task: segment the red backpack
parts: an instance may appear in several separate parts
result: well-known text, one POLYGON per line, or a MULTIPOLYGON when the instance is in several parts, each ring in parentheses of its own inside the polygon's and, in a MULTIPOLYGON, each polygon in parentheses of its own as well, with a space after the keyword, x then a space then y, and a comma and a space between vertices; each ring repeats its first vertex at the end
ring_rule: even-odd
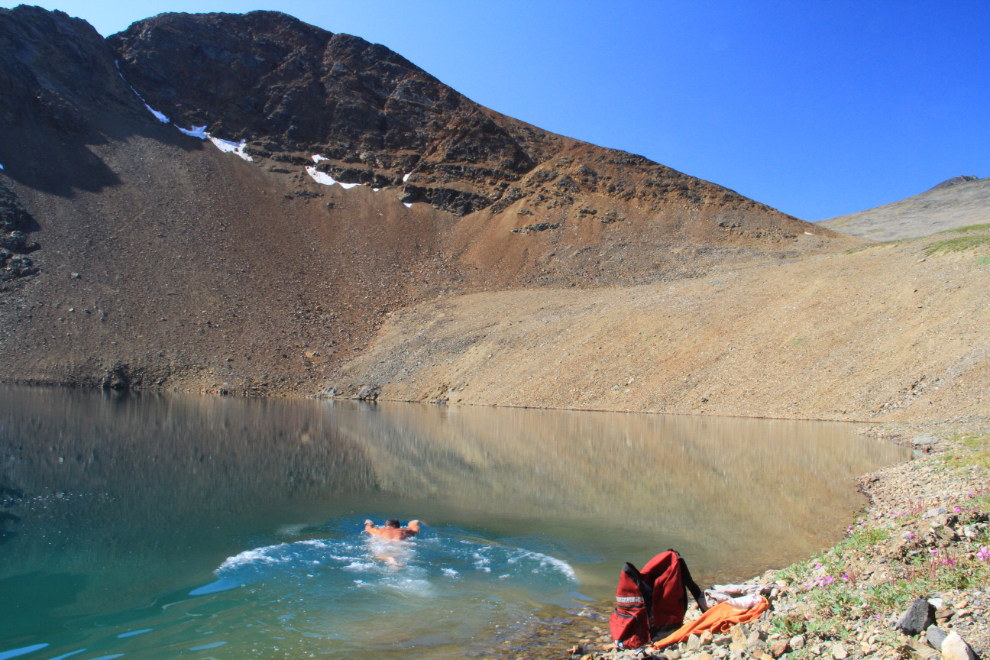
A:
POLYGON ((649 643, 653 635, 671 632, 681 626, 687 609, 687 590, 689 590, 703 612, 707 610, 708 606, 701 591, 692 578, 685 562, 675 551, 669 550, 656 555, 640 572, 628 561, 621 571, 616 596, 617 606, 610 620, 611 635, 616 643, 625 648, 637 648, 649 643))

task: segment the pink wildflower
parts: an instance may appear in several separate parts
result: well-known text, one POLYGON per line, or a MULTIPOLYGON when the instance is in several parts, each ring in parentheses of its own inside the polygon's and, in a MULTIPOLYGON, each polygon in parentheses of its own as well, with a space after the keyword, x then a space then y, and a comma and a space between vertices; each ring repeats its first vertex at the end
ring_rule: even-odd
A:
POLYGON ((990 548, 983 546, 980 551, 975 556, 982 561, 986 562, 990 561, 990 548))
POLYGON ((849 579, 848 575, 844 573, 842 576, 842 580, 845 582, 848 582, 849 580, 849 579))
POLYGON ((953 508, 955 513, 959 513, 961 512, 961 508, 957 506, 953 508))

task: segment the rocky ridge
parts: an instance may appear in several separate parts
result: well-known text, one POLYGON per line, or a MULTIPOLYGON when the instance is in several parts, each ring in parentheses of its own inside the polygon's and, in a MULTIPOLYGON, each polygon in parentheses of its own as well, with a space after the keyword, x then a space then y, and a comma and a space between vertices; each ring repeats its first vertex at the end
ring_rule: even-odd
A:
POLYGON ((546 210, 575 204, 575 193, 589 192, 620 200, 640 199, 658 211, 663 203, 717 204, 727 211, 753 209, 779 216, 775 211, 730 191, 630 154, 598 149, 586 163, 564 152, 575 141, 557 136, 479 106, 394 52, 351 35, 330 33, 278 12, 257 11, 244 14, 164 14, 138 22, 107 40, 119 55, 120 70, 152 106, 183 127, 205 126, 209 134, 235 141, 246 140, 246 154, 301 166, 317 153, 324 158, 315 167, 340 182, 402 188, 404 202, 425 202, 461 216, 488 208, 497 214, 519 199, 546 210))

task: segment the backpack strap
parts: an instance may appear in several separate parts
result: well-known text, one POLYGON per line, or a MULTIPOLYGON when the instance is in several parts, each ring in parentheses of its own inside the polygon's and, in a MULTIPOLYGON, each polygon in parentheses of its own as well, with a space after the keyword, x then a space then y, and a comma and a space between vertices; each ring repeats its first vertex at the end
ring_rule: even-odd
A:
POLYGON ((682 575, 682 580, 685 586, 696 601, 702 613, 706 612, 709 608, 703 593, 691 576, 690 572, 684 559, 678 554, 678 560, 682 575))
POLYGON ((645 607, 650 628, 652 626, 653 617, 652 606, 652 595, 653 589, 652 585, 648 584, 639 570, 630 562, 626 562, 622 570, 636 585, 640 593, 643 600, 643 606, 645 607))

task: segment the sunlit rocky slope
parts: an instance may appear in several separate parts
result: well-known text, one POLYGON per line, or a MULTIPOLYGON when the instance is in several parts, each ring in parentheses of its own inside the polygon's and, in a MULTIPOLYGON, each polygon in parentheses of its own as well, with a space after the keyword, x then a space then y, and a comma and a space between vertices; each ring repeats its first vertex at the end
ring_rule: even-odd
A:
POLYGON ((941 183, 929 190, 906 199, 882 206, 852 214, 821 221, 816 224, 843 233, 858 236, 874 241, 886 241, 917 237, 977 224, 990 223, 990 178, 980 178, 973 176, 958 176, 941 183))
POLYGON ((794 258, 853 245, 855 241, 801 221, 731 191, 630 154, 555 135, 479 106, 383 46, 309 26, 281 13, 163 15, 147 19, 104 41, 87 22, 23 5, 0 13, 0 207, 4 223, 0 292, 0 378, 7 381, 118 387, 157 387, 246 393, 320 391, 336 378, 338 365, 360 354, 388 314, 408 305, 459 292, 628 285, 696 277, 718 264, 794 258))

